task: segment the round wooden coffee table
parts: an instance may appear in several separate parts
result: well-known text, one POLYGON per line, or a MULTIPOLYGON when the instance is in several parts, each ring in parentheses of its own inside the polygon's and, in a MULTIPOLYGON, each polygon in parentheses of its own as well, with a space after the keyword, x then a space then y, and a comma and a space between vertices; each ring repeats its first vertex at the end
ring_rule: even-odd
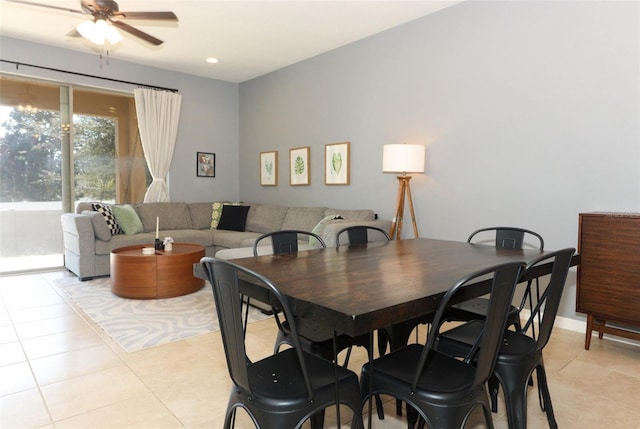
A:
POLYGON ((169 252, 159 250, 149 256, 142 253, 142 247, 153 247, 153 244, 128 246, 113 250, 110 255, 111 271, 111 289, 113 293, 121 297, 138 299, 168 298, 189 294, 199 290, 204 284, 204 280, 193 276, 193 265, 205 256, 205 249, 201 245, 182 243, 173 243, 173 250, 169 252))

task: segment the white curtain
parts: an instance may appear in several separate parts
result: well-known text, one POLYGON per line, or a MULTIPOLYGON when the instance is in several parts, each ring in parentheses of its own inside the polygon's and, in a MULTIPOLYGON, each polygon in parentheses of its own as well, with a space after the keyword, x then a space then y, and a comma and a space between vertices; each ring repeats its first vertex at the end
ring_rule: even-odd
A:
POLYGON ((146 192, 144 202, 169 202, 169 194, 166 180, 174 150, 179 120, 182 95, 171 92, 140 88, 134 90, 135 102, 139 129, 145 158, 153 180, 146 192))

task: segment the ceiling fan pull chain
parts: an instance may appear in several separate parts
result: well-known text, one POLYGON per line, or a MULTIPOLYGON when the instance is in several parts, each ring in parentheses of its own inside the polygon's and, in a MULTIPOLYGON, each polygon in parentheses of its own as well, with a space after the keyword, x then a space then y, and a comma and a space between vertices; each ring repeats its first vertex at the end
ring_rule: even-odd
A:
POLYGON ((103 68, 103 65, 109 66, 110 65, 109 60, 109 49, 105 49, 104 47, 101 47, 99 54, 100 62, 100 68, 103 68), (103 58, 103 53, 107 53, 106 54, 103 58), (104 63, 103 61, 104 59, 104 63))

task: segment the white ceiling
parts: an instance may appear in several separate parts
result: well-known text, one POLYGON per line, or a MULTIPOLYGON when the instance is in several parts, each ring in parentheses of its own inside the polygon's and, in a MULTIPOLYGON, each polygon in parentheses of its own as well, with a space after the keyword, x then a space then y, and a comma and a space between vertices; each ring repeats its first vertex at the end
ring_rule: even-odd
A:
MULTIPOLYGON (((110 49, 109 56, 114 58, 231 82, 242 82, 325 52, 428 14, 457 3, 462 0, 415 0, 411 1, 355 0, 330 1, 326 0, 307 1, 301 0, 277 1, 210 1, 118 0, 120 11, 174 11, 180 22, 168 24, 155 21, 125 20, 130 24, 164 41, 163 45, 155 47, 123 32, 124 40, 110 49), (214 65, 206 63, 205 58, 214 56, 221 61, 214 65)), ((86 52, 96 49, 81 38, 66 37, 67 33, 86 18, 82 15, 58 10, 12 3, 2 0, 0 4, 0 34, 30 41, 86 52)), ((29 0, 33 2, 80 10, 80 0, 29 0)))

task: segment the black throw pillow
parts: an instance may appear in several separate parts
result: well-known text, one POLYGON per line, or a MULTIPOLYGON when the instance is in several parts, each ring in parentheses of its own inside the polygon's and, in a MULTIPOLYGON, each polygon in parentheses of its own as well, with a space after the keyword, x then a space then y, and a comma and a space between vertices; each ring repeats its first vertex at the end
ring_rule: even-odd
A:
POLYGON ((222 230, 245 231, 245 228, 247 216, 250 206, 244 206, 224 205, 217 229, 222 230))

